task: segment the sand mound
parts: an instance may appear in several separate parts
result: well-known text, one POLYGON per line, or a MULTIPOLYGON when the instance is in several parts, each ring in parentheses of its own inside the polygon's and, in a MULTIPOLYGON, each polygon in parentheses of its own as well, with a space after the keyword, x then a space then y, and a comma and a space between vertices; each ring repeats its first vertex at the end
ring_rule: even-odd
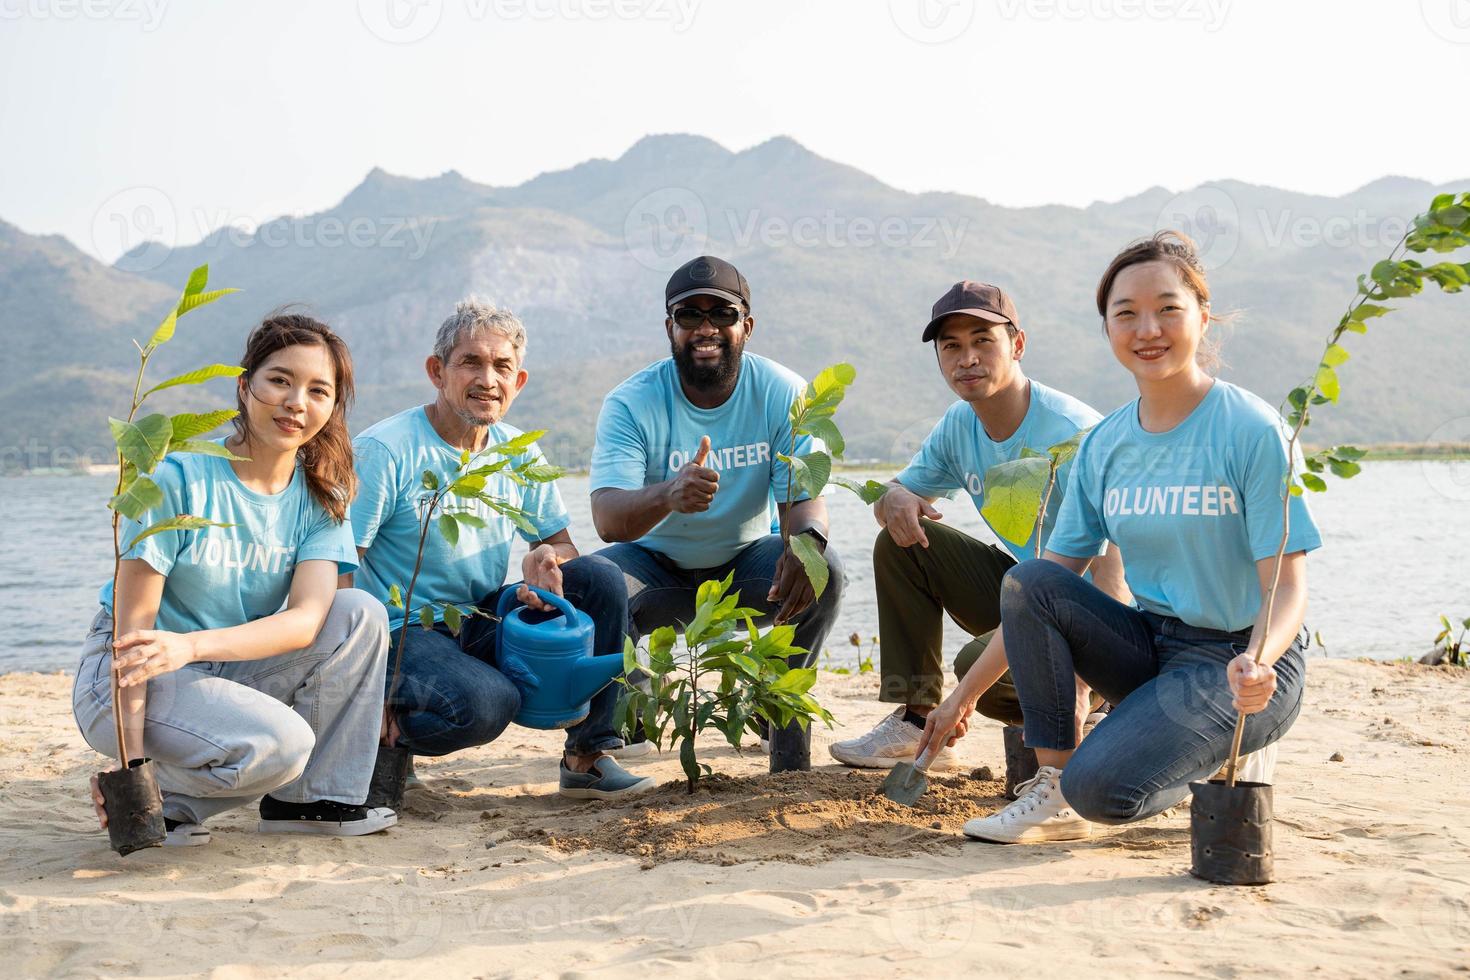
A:
POLYGON ((640 857, 645 868, 674 859, 725 865, 759 861, 780 861, 808 865, 855 854, 889 857, 954 848, 961 844, 960 828, 966 820, 1005 804, 1001 782, 973 779, 965 775, 932 775, 928 792, 911 808, 892 803, 881 794, 881 782, 887 773, 846 770, 735 777, 716 776, 703 778, 692 796, 681 781, 666 783, 653 793, 618 807, 584 808, 553 815, 541 825, 512 832, 511 836, 566 852, 600 850, 640 857))

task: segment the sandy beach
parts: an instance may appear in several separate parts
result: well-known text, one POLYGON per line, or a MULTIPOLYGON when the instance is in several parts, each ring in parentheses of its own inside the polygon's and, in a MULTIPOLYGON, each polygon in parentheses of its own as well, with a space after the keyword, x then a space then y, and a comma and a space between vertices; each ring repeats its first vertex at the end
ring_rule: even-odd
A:
POLYGON ((1047 975, 1416 977, 1470 975, 1470 731, 1466 723, 1470 671, 1379 663, 1313 660, 1308 705, 1283 745, 1276 780, 1276 883, 1260 887, 1219 887, 1189 877, 1188 814, 1182 810, 1076 844, 1013 848, 963 841, 963 820, 1001 805, 999 781, 971 776, 980 766, 1002 776, 1000 728, 983 723, 959 746, 966 767, 943 776, 915 810, 900 809, 877 795, 880 776, 830 765, 826 744, 864 729, 880 717, 875 677, 822 674, 817 691, 841 722, 814 740, 814 773, 769 776, 754 744, 743 756, 712 740, 701 755, 725 776, 688 797, 673 754, 628 762, 667 781, 653 796, 614 807, 566 802, 554 795, 557 734, 514 728, 490 746, 418 764, 427 788, 409 796, 399 826, 378 837, 351 840, 257 836, 253 806, 218 818, 206 848, 150 850, 122 859, 111 853, 86 801, 86 776, 104 763, 78 737, 70 717, 70 677, 16 673, 0 677, 0 933, 8 976, 622 976, 866 976, 1047 975))

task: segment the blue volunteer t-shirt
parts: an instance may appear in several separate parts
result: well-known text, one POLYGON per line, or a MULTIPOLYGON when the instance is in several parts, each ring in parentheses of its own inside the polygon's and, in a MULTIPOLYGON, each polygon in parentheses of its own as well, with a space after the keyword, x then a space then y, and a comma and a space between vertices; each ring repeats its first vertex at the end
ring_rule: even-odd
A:
MULTIPOLYGON (((1108 416, 1085 437, 1074 464, 1069 491, 1047 548, 1063 556, 1092 556, 1103 539, 1116 542, 1122 552, 1128 584, 1141 608, 1197 626, 1233 632, 1250 628, 1260 608, 1261 594, 1255 561, 1275 556, 1282 528, 1282 496, 1286 489, 1288 433, 1277 411, 1249 391, 1219 380, 1185 420, 1168 432, 1150 433, 1141 428, 1136 400, 1108 416)), ((1292 497, 1287 554, 1320 548, 1321 538, 1303 497, 1292 497)))
MULTIPOLYGON (((1084 402, 1031 380, 1029 407, 1017 431, 1001 443, 991 439, 971 406, 966 401, 955 401, 931 432, 909 464, 896 478, 905 488, 924 497, 953 496, 956 491, 967 491, 978 511, 984 506, 984 475, 994 465, 1018 458, 1025 447, 1044 454, 1049 447, 1064 441, 1079 431, 1095 424, 1103 417, 1084 402)), ((1060 469, 1043 528, 1043 547, 1054 526, 1069 472, 1070 462, 1060 469)), ((1036 557, 1033 531, 1024 542, 1012 542, 996 534, 1018 561, 1036 557)))
MULTIPOLYGON (((377 423, 360 433, 353 444, 360 489, 350 514, 357 547, 366 549, 353 584, 387 603, 392 584, 406 590, 413 573, 420 535, 420 510, 434 494, 422 485, 422 472, 432 469, 443 483, 460 468, 461 451, 443 440, 433 427, 421 405, 377 423)), ((514 535, 529 541, 544 540, 571 524, 555 483, 532 483, 522 488, 502 473, 490 474, 484 492, 528 512, 538 534, 528 535, 480 501, 446 495, 435 515, 456 511, 474 514, 487 524, 483 529, 460 523, 458 544, 451 546, 435 528, 426 537, 423 562, 414 590, 413 603, 416 609, 429 601, 462 604, 477 604, 505 585, 514 535)), ((522 431, 503 422, 488 427, 488 446, 519 437, 522 431)), ((535 444, 514 459, 517 464, 542 458, 540 448, 535 444)), ((395 629, 402 625, 403 611, 389 606, 390 625, 395 629)))
MULTIPOLYGON (((336 561, 339 575, 358 567, 349 524, 337 522, 311 495, 299 464, 285 490, 270 496, 245 487, 224 458, 195 454, 169 455, 151 476, 163 492, 164 501, 138 521, 122 519, 119 542, 124 545, 144 529, 161 520, 180 515, 192 515, 235 526, 161 532, 144 539, 122 557, 142 560, 166 578, 155 628, 176 633, 234 627, 279 612, 288 597, 295 565, 308 560, 336 561)), ((112 610, 112 582, 102 588, 98 598, 105 609, 112 610)))
MULTIPOLYGON (((704 465, 720 473, 718 489, 707 512, 669 515, 636 543, 667 556, 681 568, 703 569, 723 565, 750 544, 772 533, 771 500, 787 500, 787 467, 776 455, 791 452, 790 406, 806 383, 792 371, 759 355, 744 353, 735 389, 725 404, 713 409, 696 408, 684 395, 673 358, 654 363, 622 383, 605 398, 599 417, 590 475, 590 489, 635 490, 670 479, 696 454, 702 438, 708 434, 712 447, 704 465)), ((796 441, 795 456, 813 451, 815 441, 806 435, 796 441)), ((805 500, 809 496, 794 486, 793 500, 805 500)))

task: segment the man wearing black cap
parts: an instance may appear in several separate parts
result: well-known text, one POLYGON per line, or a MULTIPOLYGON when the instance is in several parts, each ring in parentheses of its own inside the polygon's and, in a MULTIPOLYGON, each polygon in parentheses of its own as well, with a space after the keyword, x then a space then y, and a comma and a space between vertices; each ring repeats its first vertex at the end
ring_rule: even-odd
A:
MULTIPOLYGON (((1010 553, 940 523, 934 500, 967 491, 978 510, 984 503, 984 476, 991 466, 1020 457, 1023 447, 1042 453, 1102 418, 1085 403, 1026 378, 1020 366, 1028 342, 1010 298, 998 287, 966 280, 955 284, 935 303, 921 340, 934 343, 939 369, 958 400, 948 410, 873 510, 881 529, 874 546, 874 573, 879 615, 881 670, 880 700, 899 707, 867 734, 831 745, 832 756, 854 767, 887 768, 914 758, 928 712, 943 699, 942 623, 945 613, 976 638, 956 656, 956 669, 961 676, 978 661, 999 621, 999 594, 1002 577, 1011 566, 1037 554, 1032 540, 1012 542, 997 534, 1010 553)), ((1007 675, 988 689, 976 707, 986 716, 1011 724, 1021 724, 1020 705, 1007 675)), ((1094 564, 1094 582, 1115 594, 1126 594, 1115 554, 1094 564)), ((1051 530, 1064 492, 1067 472, 1064 466, 1049 502, 1043 537, 1051 530)), ((933 764, 942 767, 957 764, 952 748, 943 746, 933 764)), ((1002 647, 980 669, 1003 670, 1002 647)))
MULTIPOLYGON (((835 618, 843 585, 841 562, 827 544, 828 517, 825 500, 801 494, 787 507, 787 468, 776 456, 791 447, 790 405, 806 384, 795 372, 743 349, 754 330, 749 285, 732 264, 711 256, 700 256, 676 270, 666 286, 666 328, 672 355, 640 371, 608 394, 600 412, 591 466, 592 516, 599 535, 613 545, 599 553, 622 567, 629 585, 630 612, 636 635, 692 619, 697 586, 732 572, 744 605, 760 609, 776 623, 795 623, 795 644, 808 650, 807 664, 814 661, 835 618), (775 498, 780 519, 792 536, 806 534, 825 555, 832 572, 826 590, 817 601, 799 561, 772 530, 770 504, 775 498)), ((810 437, 797 439, 795 456, 812 450, 810 437)))

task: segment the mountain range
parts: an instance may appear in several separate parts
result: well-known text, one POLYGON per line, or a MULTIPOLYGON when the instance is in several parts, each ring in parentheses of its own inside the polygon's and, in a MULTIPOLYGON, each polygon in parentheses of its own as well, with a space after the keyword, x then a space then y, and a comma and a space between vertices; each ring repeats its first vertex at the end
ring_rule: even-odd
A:
MULTIPOLYGON (((33 236, 0 220, 0 331, 10 355, 0 362, 0 464, 8 468, 62 464, 84 453, 104 460, 109 446, 105 417, 125 406, 134 362, 129 337, 146 338, 195 265, 210 263, 212 286, 238 286, 242 292, 191 315, 149 369, 153 378, 211 361, 238 361, 247 329, 274 308, 297 303, 334 326, 353 347, 359 388, 353 430, 432 395, 422 367, 436 328, 464 295, 476 294, 516 311, 528 326, 530 382, 508 418, 522 428, 548 428, 548 455, 566 466, 586 462, 600 400, 619 380, 667 353, 661 292, 670 270, 703 251, 730 258, 751 282, 756 330, 748 346, 808 376, 839 359, 855 364, 859 378, 838 416, 853 459, 904 460, 952 399, 919 337, 933 301, 959 278, 996 282, 1011 292, 1028 336, 1027 373, 1108 411, 1134 396, 1131 379, 1110 355, 1092 299, 1098 277, 1118 248, 1163 226, 1179 227, 1201 240, 1224 340, 1223 376, 1275 402, 1312 372, 1324 338, 1352 296, 1356 277, 1387 254, 1408 220, 1441 191, 1470 189, 1390 176, 1336 198, 1229 181, 1213 182, 1180 194, 1156 186, 1124 200, 1087 206, 1004 207, 964 194, 903 192, 782 136, 737 153, 696 135, 647 136, 616 160, 596 159, 510 187, 480 185, 453 171, 426 180, 374 170, 333 209, 240 230, 214 229, 196 244, 175 248, 143 241, 109 267, 58 236, 33 236)), ((1466 312, 1449 297, 1425 294, 1351 344, 1341 405, 1320 413, 1309 441, 1417 441, 1464 412, 1463 382, 1453 375, 1433 384, 1437 364, 1452 368, 1467 350, 1466 312)), ((215 389, 177 391, 164 408, 233 402, 227 382, 215 389)), ((1083 160, 1054 162, 1059 180, 1083 160)))

